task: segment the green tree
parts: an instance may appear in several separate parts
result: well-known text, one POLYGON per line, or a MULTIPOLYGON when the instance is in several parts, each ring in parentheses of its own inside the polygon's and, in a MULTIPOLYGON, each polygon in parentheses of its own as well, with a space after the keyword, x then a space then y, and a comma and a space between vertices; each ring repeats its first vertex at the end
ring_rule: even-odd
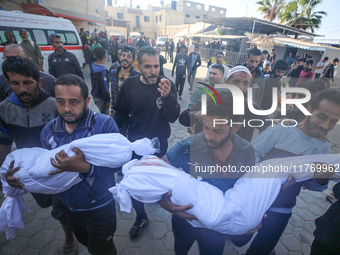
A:
POLYGON ((276 18, 278 14, 281 10, 284 5, 285 1, 286 0, 262 0, 255 3, 261 6, 258 8, 258 12, 259 12, 265 16, 262 17, 270 22, 271 22, 276 19, 276 18))
POLYGON ((323 17, 327 15, 327 13, 323 11, 314 11, 318 5, 323 1, 321 0, 294 0, 284 5, 278 15, 280 22, 286 25, 300 29, 308 30, 314 33, 316 29, 320 27, 323 17))

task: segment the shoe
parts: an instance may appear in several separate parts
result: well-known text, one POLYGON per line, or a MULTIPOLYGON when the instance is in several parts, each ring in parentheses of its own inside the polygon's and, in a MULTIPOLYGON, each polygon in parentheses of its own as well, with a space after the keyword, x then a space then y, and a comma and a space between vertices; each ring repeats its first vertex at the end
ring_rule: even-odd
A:
POLYGON ((149 221, 149 219, 147 218, 143 218, 142 220, 138 221, 136 220, 132 228, 130 229, 129 233, 130 237, 136 237, 141 233, 143 228, 148 225, 149 221))
POLYGON ((182 100, 182 98, 183 97, 179 96, 179 100, 182 100))

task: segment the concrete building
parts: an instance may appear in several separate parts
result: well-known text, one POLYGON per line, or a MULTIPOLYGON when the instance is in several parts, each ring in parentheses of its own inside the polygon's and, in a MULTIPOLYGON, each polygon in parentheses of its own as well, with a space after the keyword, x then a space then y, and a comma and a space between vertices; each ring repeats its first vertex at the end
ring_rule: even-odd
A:
POLYGON ((26 13, 29 13, 41 15, 61 17, 68 19, 74 24, 77 30, 80 30, 80 28, 84 28, 91 32, 96 28, 100 31, 105 31, 105 27, 106 23, 104 17, 104 5, 103 1, 91 0, 80 2, 76 0, 46 0, 42 1, 34 0, 24 0, 22 1, 0 1, 0 5, 3 10, 9 10, 7 11, 15 10, 22 11, 26 13), (71 8, 76 6, 78 8, 71 8))

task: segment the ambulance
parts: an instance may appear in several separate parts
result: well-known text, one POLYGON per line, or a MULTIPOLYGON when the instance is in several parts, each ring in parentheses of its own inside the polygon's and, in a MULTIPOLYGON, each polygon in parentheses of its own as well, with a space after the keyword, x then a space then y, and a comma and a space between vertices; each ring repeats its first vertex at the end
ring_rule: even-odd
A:
MULTIPOLYGON (((41 50, 44 57, 44 71, 48 73, 48 56, 55 51, 49 42, 49 35, 55 33, 60 35, 64 44, 64 49, 75 54, 81 66, 85 66, 85 61, 82 49, 83 49, 81 40, 77 31, 72 22, 66 19, 62 18, 50 17, 38 15, 28 14, 18 11, 0 11, 0 66, 1 67, 3 61, 3 50, 6 39, 4 35, 5 31, 10 31, 14 36, 17 42, 23 41, 19 35, 19 30, 23 28, 27 30, 29 35, 29 40, 37 42, 41 50)), ((0 67, 0 72, 1 74, 2 72, 0 67)))

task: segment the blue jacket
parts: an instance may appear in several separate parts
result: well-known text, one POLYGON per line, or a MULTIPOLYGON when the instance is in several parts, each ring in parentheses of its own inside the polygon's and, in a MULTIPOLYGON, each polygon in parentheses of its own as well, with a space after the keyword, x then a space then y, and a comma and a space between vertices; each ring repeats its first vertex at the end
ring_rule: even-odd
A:
POLYGON ((198 67, 201 66, 201 59, 200 54, 197 54, 196 62, 192 68, 192 62, 191 64, 192 59, 192 55, 194 55, 194 54, 192 51, 189 55, 190 65, 190 70, 191 68, 190 74, 193 71, 197 70, 198 67))
POLYGON ((106 67, 102 65, 99 65, 95 63, 93 63, 90 68, 91 74, 91 82, 92 88, 91 93, 93 97, 96 97, 106 101, 108 104, 110 101, 110 95, 109 86, 108 71, 106 67))
MULTIPOLYGON (((113 199, 112 194, 107 190, 111 187, 115 185, 115 180, 114 176, 115 170, 110 168, 95 166, 91 165, 91 169, 90 172, 85 174, 81 173, 79 175, 83 180, 66 191, 59 194, 60 198, 64 205, 71 209, 73 211, 84 211, 97 209, 108 204, 113 199)), ((111 117, 91 111, 89 108, 85 117, 81 121, 73 132, 69 134, 64 130, 62 120, 60 116, 54 119, 47 124, 42 131, 40 137, 43 148, 50 149, 54 149, 62 145, 70 143, 71 141, 101 133, 118 133, 119 131, 115 122, 111 117)))
MULTIPOLYGON (((111 104, 110 108, 113 109, 113 104, 116 102, 118 94, 118 83, 119 83, 118 79, 118 75, 121 68, 121 66, 118 67, 118 68, 111 70, 110 74, 111 82, 112 82, 111 87, 111 104)), ((131 65, 130 76, 131 77, 136 76, 140 74, 138 71, 134 69, 133 65, 131 65)))

